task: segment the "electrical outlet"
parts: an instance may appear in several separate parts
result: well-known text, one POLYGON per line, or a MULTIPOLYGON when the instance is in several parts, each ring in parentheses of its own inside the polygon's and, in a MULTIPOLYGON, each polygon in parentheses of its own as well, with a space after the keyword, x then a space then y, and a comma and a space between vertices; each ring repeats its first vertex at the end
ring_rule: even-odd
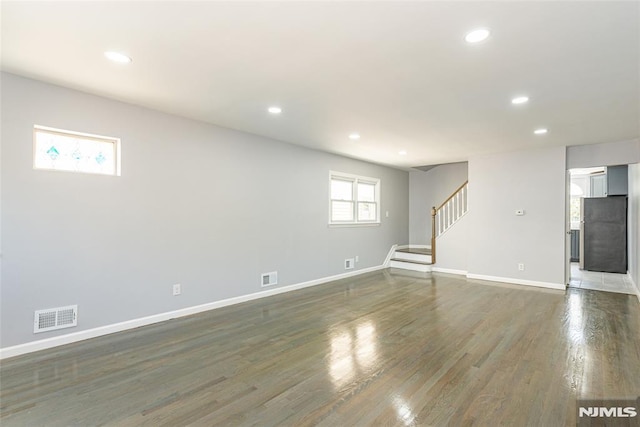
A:
POLYGON ((176 296, 181 294, 181 284, 174 284, 173 287, 173 295, 176 296))
POLYGON ((355 262, 359 262, 359 256, 355 256, 355 262))
POLYGON ((525 266, 524 263, 519 263, 518 265, 518 269, 519 271, 523 271, 525 270, 525 266))
POLYGON ((345 264, 344 262, 345 269, 353 269, 354 267, 354 259, 352 258, 350 259, 345 259, 345 264))

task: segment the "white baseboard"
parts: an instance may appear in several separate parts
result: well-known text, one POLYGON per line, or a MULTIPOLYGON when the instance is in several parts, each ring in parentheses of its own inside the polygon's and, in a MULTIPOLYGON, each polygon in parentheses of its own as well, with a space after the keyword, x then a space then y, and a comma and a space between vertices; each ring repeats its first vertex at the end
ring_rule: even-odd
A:
POLYGON ((431 272, 432 270, 431 265, 413 263, 409 261, 395 260, 391 260, 389 267, 391 268, 395 268, 413 271, 422 272, 431 272))
POLYGON ((467 274, 467 278, 471 279, 475 279, 496 282, 501 282, 505 283, 523 285, 562 290, 566 290, 566 285, 559 283, 543 282, 512 278, 491 276, 482 275, 474 274, 467 274))
POLYGON ((384 267, 387 268, 389 267, 391 259, 392 258, 394 254, 396 249, 404 248, 407 245, 398 246, 400 245, 394 244, 391 248, 387 255, 383 264, 384 267))
MULTIPOLYGON (((172 311, 95 328, 13 346, 0 349, 0 360, 29 353, 85 340, 131 329, 215 309, 275 295, 318 285, 325 283, 387 268, 384 264, 336 275, 254 293, 172 311)), ((396 248, 392 248, 392 253, 396 248)))
POLYGON ((633 279, 630 272, 628 270, 627 272, 627 277, 631 283, 634 288, 637 297, 639 302, 640 302, 640 284, 636 284, 633 279))
POLYGON ((565 285, 547 282, 543 282, 519 279, 503 277, 492 276, 473 274, 469 274, 467 271, 454 269, 442 268, 434 266, 432 269, 433 272, 437 272, 465 276, 469 279, 474 279, 520 285, 540 287, 554 289, 563 290, 567 287, 565 285))
POLYGON ((434 266, 433 265, 432 271, 435 272, 445 273, 450 274, 467 276, 467 271, 463 270, 452 269, 446 268, 442 268, 434 266))

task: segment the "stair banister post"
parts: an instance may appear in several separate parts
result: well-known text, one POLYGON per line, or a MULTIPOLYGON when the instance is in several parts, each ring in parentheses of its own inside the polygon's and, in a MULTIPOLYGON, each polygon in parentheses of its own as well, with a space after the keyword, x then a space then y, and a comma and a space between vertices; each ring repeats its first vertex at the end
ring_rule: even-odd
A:
POLYGON ((435 265, 436 259, 436 215, 437 211, 435 207, 432 207, 431 212, 432 223, 431 246, 431 256, 432 260, 431 263, 435 265))

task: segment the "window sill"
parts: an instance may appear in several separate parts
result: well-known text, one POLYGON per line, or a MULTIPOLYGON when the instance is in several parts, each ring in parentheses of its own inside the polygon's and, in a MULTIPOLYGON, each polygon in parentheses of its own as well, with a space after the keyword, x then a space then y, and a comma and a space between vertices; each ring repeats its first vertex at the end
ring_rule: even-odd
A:
POLYGON ((361 227, 374 227, 379 226, 382 224, 379 222, 375 222, 371 223, 329 223, 328 226, 330 228, 334 228, 361 227))

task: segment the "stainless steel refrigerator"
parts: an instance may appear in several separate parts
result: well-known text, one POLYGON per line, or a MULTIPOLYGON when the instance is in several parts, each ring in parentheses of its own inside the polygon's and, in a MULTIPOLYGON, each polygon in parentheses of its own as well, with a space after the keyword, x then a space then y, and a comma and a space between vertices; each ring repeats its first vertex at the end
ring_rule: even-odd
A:
POLYGON ((627 273, 627 196, 614 196, 612 197, 605 197, 585 198, 581 199, 580 255, 580 268, 584 270, 617 273, 627 273))

